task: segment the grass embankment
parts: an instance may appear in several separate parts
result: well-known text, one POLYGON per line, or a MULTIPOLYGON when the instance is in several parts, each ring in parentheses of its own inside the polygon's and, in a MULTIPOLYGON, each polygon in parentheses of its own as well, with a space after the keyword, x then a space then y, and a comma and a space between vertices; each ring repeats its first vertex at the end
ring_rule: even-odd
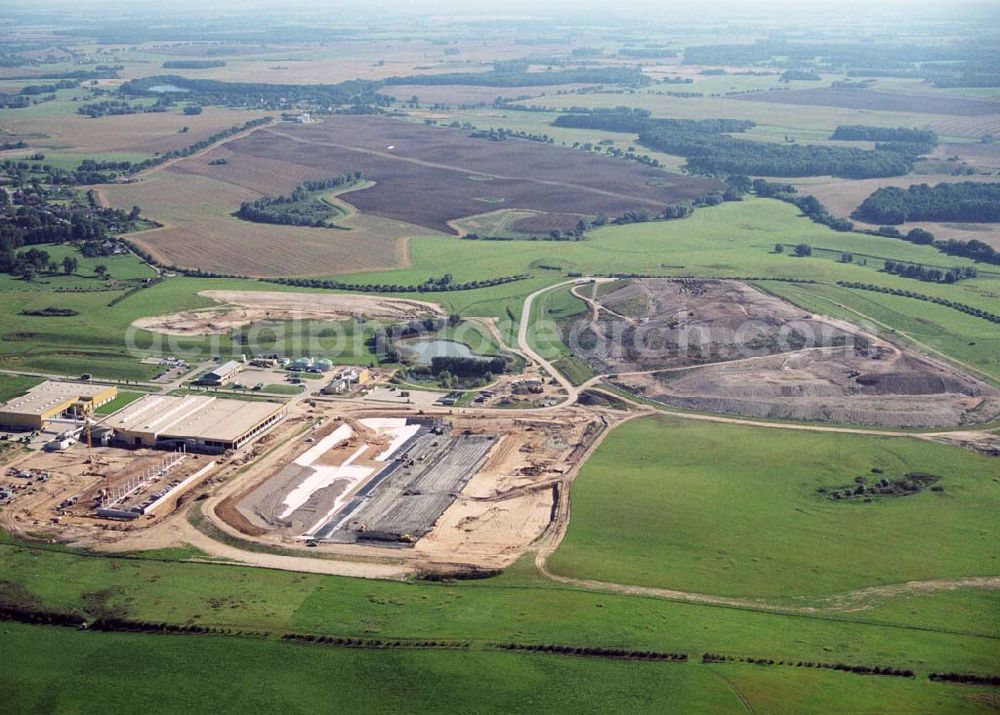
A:
POLYGON ((33 387, 44 381, 40 378, 31 377, 16 375, 0 374, 0 402, 5 402, 15 397, 21 396, 33 387))
POLYGON ((111 401, 95 409, 96 414, 111 414, 121 409, 131 403, 146 395, 148 393, 128 391, 119 391, 118 395, 111 401))
POLYGON ((565 539, 549 562, 553 571, 562 575, 715 594, 761 597, 817 596, 884 584, 995 574, 995 514, 1000 505, 1000 492, 991 459, 959 448, 920 441, 844 434, 800 432, 687 421, 658 417, 632 421, 613 432, 583 469, 573 488, 571 522, 565 539), (940 475, 943 492, 924 491, 913 495, 837 501, 817 489, 850 486, 859 474, 872 483, 881 478, 897 479, 910 471, 940 475))

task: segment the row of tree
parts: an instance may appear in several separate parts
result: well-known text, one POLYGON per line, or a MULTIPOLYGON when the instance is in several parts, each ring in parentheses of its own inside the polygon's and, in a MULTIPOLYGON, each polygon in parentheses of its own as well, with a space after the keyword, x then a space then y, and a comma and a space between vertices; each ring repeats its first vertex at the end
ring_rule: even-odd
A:
POLYGON ((971 266, 943 269, 910 263, 886 260, 883 267, 884 272, 928 282, 943 283, 953 283, 963 279, 977 277, 977 269, 971 266))

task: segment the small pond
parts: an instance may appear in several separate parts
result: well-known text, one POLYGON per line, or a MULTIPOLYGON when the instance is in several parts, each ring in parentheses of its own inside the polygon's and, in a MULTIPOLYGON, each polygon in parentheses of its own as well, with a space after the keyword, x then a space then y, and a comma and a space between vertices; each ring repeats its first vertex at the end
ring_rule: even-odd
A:
POLYGON ((417 364, 429 366, 433 357, 450 357, 471 358, 483 360, 488 360, 492 358, 474 353, 466 344, 452 340, 436 339, 420 339, 399 344, 399 349, 408 356, 413 358, 417 364))

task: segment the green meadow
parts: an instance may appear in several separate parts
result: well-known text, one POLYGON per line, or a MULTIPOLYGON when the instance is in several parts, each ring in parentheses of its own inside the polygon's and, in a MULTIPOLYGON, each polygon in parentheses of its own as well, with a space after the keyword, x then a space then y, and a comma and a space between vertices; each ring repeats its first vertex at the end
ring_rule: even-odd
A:
POLYGON ((800 432, 653 417, 629 422, 613 432, 583 468, 573 487, 570 528, 549 565, 559 575, 715 594, 770 598, 815 597, 885 584, 990 575, 998 557, 995 515, 1000 507, 1000 481, 996 480, 996 465, 990 458, 958 448, 917 440, 847 434, 800 432), (836 501, 819 489, 854 488, 856 477, 865 477, 870 485, 882 478, 898 479, 913 471, 939 476, 943 491, 836 501))

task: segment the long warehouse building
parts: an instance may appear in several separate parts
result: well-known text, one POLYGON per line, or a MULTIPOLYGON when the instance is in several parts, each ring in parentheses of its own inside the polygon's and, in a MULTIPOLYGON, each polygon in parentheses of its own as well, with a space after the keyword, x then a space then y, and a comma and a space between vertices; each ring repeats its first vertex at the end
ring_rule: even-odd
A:
POLYGON ((216 453, 243 447, 262 435, 287 415, 287 405, 273 402, 237 400, 197 395, 182 396, 150 395, 134 402, 102 422, 101 426, 114 432, 114 443, 128 447, 149 447, 172 448, 183 446, 192 451, 216 453))

